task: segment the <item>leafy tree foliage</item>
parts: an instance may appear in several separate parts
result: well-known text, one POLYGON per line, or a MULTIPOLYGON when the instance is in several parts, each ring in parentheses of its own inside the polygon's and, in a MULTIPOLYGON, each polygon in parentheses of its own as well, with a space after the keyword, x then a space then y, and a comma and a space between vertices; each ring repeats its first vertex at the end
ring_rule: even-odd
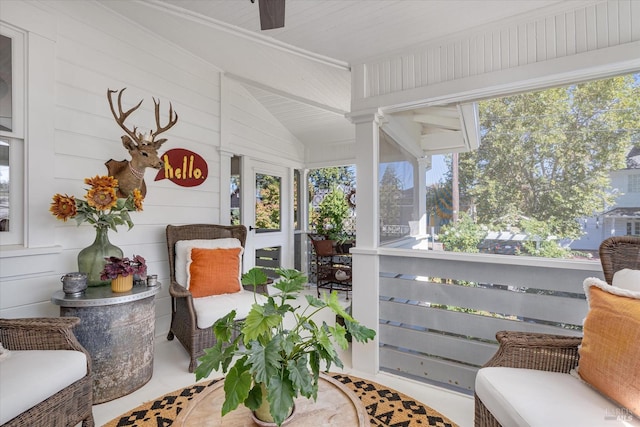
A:
POLYGON ((380 190, 380 216, 382 224, 398 224, 400 221, 400 209, 399 202, 402 197, 402 182, 393 165, 389 164, 386 168, 381 179, 380 190))
POLYGON ((316 223, 316 232, 319 234, 328 234, 333 239, 337 239, 341 237, 344 227, 344 222, 349 214, 349 206, 344 193, 340 187, 334 185, 329 194, 326 195, 318 207, 316 223))
POLYGON ((313 197, 315 193, 314 189, 330 189, 337 184, 343 184, 351 187, 355 186, 355 175, 353 167, 347 166, 342 166, 340 167, 332 167, 316 169, 311 171, 308 176, 310 193, 313 197))
POLYGON ((477 222, 499 227, 514 224, 522 217, 544 222, 550 226, 548 233, 559 237, 576 238, 582 233, 577 219, 601 211, 604 202, 611 205, 609 171, 625 168, 625 157, 640 126, 640 86, 632 75, 613 78, 484 101, 479 106, 482 143, 478 150, 460 155, 460 195, 467 200, 460 203, 476 206, 477 222))
POLYGON ((308 176, 308 187, 310 204, 309 209, 309 223, 310 227, 320 234, 325 234, 329 233, 333 237, 338 238, 344 227, 344 220, 348 218, 349 214, 349 208, 343 188, 355 188, 355 175, 354 168, 350 166, 341 166, 316 169, 311 171, 308 176), (315 200, 317 195, 321 195, 326 194, 319 203, 315 200))
POLYGON ((478 224, 467 214, 462 212, 457 222, 448 224, 442 227, 440 234, 438 236, 438 240, 444 244, 445 250, 456 252, 475 253, 479 252, 478 246, 487 233, 487 228, 478 224))
POLYGON ((257 175, 256 178, 259 188, 259 196, 256 201, 256 227, 263 229, 280 229, 280 199, 281 195, 280 190, 280 182, 278 177, 267 175, 257 175))

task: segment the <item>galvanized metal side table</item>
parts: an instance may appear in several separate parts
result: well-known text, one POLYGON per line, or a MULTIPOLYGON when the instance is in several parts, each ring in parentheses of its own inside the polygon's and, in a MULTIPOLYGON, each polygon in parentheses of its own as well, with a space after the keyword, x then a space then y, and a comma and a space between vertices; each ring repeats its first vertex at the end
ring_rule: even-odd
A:
POLYGON ((162 286, 149 287, 144 284, 136 284, 131 291, 120 293, 113 293, 110 286, 90 287, 82 294, 77 296, 67 295, 61 290, 54 293, 50 301, 60 306, 60 316, 78 316, 82 321, 74 330, 74 334, 92 357, 93 394, 93 403, 98 404, 124 396, 140 388, 150 380, 153 372, 155 317, 155 296, 160 290, 162 286))

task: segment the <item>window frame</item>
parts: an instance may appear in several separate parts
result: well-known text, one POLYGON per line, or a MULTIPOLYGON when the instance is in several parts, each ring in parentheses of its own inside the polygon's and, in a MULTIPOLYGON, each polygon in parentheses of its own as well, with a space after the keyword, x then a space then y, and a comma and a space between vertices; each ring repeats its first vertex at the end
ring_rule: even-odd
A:
POLYGON ((25 151, 25 128, 26 48, 26 33, 3 23, 0 29, 0 34, 11 39, 12 68, 11 73, 12 83, 11 87, 12 95, 12 131, 0 130, 0 138, 9 142, 9 173, 10 177, 9 188, 9 218, 10 230, 0 233, 0 246, 21 245, 25 244, 25 226, 24 221, 26 211, 25 204, 25 182, 26 176, 25 151))

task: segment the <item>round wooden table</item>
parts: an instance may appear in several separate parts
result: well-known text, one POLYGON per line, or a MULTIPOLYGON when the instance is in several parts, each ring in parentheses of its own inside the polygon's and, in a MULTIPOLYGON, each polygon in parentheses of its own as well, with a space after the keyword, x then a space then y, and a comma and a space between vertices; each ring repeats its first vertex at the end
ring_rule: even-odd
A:
MULTIPOLYGON (((359 398, 342 384, 331 377, 321 374, 319 380, 319 388, 317 402, 300 396, 295 400, 296 410, 294 417, 287 427, 314 427, 318 426, 353 427, 364 427, 369 425, 369 420, 365 409, 359 398)), ((257 425, 252 421, 250 410, 241 405, 235 410, 221 417, 221 408, 224 401, 224 381, 219 381, 208 390, 202 393, 178 415, 173 425, 182 427, 195 426, 255 427, 257 425)))

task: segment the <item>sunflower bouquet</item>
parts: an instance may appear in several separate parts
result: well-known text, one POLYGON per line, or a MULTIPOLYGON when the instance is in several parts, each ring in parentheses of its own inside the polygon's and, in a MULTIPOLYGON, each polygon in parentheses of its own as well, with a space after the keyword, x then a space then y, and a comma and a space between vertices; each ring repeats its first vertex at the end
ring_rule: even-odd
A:
POLYGON ((118 183, 117 179, 110 176, 96 176, 92 178, 85 178, 84 182, 89 186, 84 200, 67 195, 55 194, 49 210, 58 219, 66 222, 69 218, 75 218, 78 225, 87 222, 97 228, 109 228, 117 231, 117 226, 127 224, 130 230, 134 225, 129 215, 129 211, 142 211, 143 196, 137 188, 126 198, 118 198, 116 194, 118 183))

